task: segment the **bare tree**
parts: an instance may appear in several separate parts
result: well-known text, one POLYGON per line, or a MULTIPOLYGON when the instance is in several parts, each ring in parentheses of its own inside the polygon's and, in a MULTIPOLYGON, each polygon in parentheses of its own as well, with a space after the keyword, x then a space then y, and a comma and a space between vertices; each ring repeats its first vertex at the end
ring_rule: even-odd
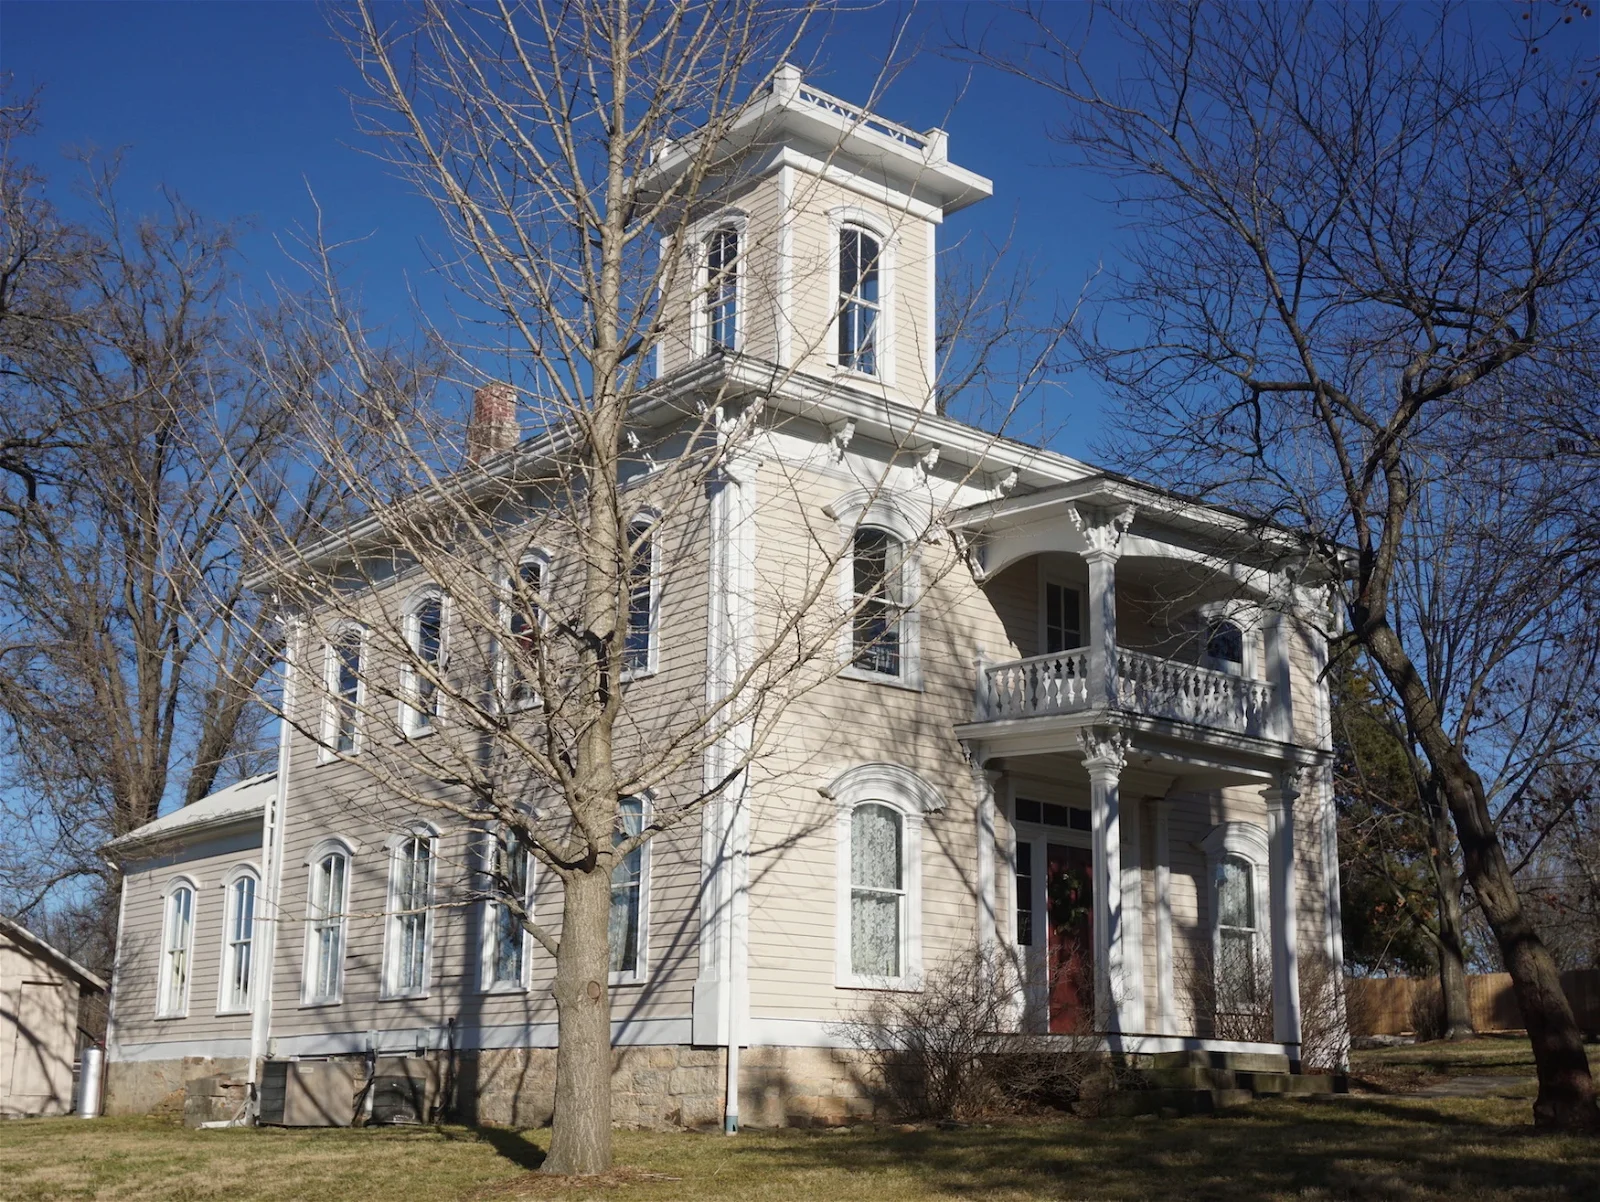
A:
POLYGON ((154 819, 163 803, 194 801, 221 780, 260 770, 267 713, 252 700, 275 655, 268 616, 240 590, 241 537, 247 506, 266 506, 289 529, 339 502, 319 481, 268 485, 296 436, 287 410, 267 396, 250 361, 260 342, 242 321, 231 233, 170 197, 160 217, 135 217, 117 202, 113 165, 84 158, 87 222, 67 223, 50 202, 43 173, 13 158, 7 145, 3 166, 4 264, 0 266, 0 457, 9 473, 0 496, 0 720, 10 772, 3 806, 9 832, 0 857, 0 898, 22 914, 68 892, 67 905, 82 908, 82 886, 95 893, 105 928, 115 922, 108 892, 115 880, 97 852, 104 842, 154 819))
MULTIPOLYGON (((1392 690, 1453 819, 1467 877, 1513 979, 1539 1064, 1537 1123, 1590 1128, 1598 1115, 1583 1046, 1550 958, 1519 901, 1487 787, 1457 729, 1459 699, 1441 694, 1398 610, 1404 572, 1427 551, 1414 540, 1430 491, 1460 476, 1492 477, 1497 417, 1522 396, 1592 388, 1597 334, 1592 311, 1600 249, 1592 235, 1600 210, 1600 101, 1570 60, 1472 36, 1471 14, 1450 7, 1424 21, 1399 8, 1294 6, 1242 7, 1197 3, 1094 10, 1095 18, 1132 53, 1133 68, 1113 83, 1082 50, 1078 32, 1058 29, 1048 9, 1023 14, 1022 48, 985 56, 1050 88, 1066 109, 1058 134, 1081 160, 1116 177, 1143 228, 1113 300, 1141 321, 1137 347, 1083 329, 1080 347, 1129 401, 1127 456, 1200 493, 1301 531, 1305 553, 1342 578, 1349 631, 1392 690)), ((1562 532, 1543 530, 1535 553, 1544 556, 1562 532)), ((1464 597, 1492 615, 1501 597, 1464 597)))
MULTIPOLYGON (((806 494, 805 474, 777 446, 786 421, 774 399, 798 382, 795 369, 742 352, 714 331, 723 283, 739 279, 741 321, 778 313, 771 294, 781 228, 708 245, 703 224, 739 187, 772 92, 799 80, 783 63, 811 28, 812 5, 689 2, 642 7, 613 3, 467 8, 429 2, 390 26, 386 9, 358 7, 344 30, 369 87, 365 117, 389 160, 436 203, 450 246, 439 258, 461 315, 491 332, 479 342, 441 335, 453 380, 475 391, 474 418, 464 429, 442 406, 413 410, 393 399, 422 391, 404 362, 378 347, 339 285, 338 247, 312 236, 306 266, 325 287, 296 320, 340 353, 273 382, 280 398, 312 419, 316 477, 336 482, 366 516, 318 543, 265 529, 269 558, 258 579, 300 626, 291 640, 297 696, 280 710, 291 730, 369 781, 349 803, 385 821, 425 812, 488 843, 486 860, 458 863, 449 898, 487 900, 553 959, 558 1034, 553 1137, 545 1172, 601 1172, 611 1163, 611 975, 631 941, 611 920, 645 844, 712 807, 732 858, 752 767, 780 741, 792 706, 851 662, 900 655, 904 615, 964 561, 940 522, 962 473, 938 464, 909 409, 882 471, 859 480, 868 501, 905 482, 920 490, 905 544, 858 551, 849 596, 841 596, 839 570, 853 539, 806 494), (794 575, 760 581, 759 602, 746 605, 731 581, 754 564, 725 534, 759 469, 763 511, 792 524, 794 575), (559 907, 529 905, 527 856, 559 893, 559 907)), ((1015 356, 1007 377, 1021 396, 1048 354, 1015 356)), ((842 427, 816 453, 842 465, 854 428, 842 427)), ((995 392, 972 343, 961 369, 995 392)), ((794 273, 819 279, 824 264, 798 259, 794 273)), ((801 363, 816 346, 794 345, 789 362, 801 363)))

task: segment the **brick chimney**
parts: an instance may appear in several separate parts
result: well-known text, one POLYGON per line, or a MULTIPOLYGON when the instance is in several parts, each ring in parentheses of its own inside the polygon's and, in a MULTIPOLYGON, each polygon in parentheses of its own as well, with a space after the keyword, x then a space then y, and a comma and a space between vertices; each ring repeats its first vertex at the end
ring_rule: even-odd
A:
POLYGON ((480 387, 474 393, 472 415, 467 430, 467 461, 471 464, 480 463, 516 445, 521 434, 516 415, 516 390, 506 383, 491 383, 480 387))

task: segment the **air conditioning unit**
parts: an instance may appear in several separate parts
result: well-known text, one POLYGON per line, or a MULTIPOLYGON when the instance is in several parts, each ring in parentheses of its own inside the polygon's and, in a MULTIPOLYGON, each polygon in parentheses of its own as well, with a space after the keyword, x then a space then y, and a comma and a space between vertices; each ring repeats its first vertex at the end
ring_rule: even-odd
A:
POLYGON ((349 1062, 329 1060, 278 1060, 265 1062, 260 1088, 260 1120, 261 1124, 291 1127, 350 1126, 354 1119, 355 1075, 349 1062))
POLYGON ((442 1066, 436 1058, 379 1057, 372 1085, 370 1123, 381 1125, 427 1124, 437 1119, 442 1090, 442 1066))

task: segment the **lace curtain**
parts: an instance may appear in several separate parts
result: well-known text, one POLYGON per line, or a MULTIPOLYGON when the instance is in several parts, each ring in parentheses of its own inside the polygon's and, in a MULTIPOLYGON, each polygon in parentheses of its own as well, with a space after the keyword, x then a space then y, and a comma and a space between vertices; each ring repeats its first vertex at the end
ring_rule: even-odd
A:
POLYGON ((864 976, 897 977, 901 972, 900 958, 903 886, 902 817, 889 807, 870 803, 855 808, 851 821, 851 961, 853 973, 864 976))

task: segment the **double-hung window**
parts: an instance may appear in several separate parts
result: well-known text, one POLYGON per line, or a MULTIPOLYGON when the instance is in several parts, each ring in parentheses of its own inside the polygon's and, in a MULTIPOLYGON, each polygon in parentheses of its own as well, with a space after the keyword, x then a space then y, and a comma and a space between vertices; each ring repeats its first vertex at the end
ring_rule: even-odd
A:
POLYGON ((654 670, 656 654, 656 608, 653 518, 637 518, 627 526, 627 542, 632 548, 627 576, 627 603, 622 664, 625 676, 640 675, 654 670))
POLYGON ((502 693, 507 709, 522 709, 538 703, 537 680, 544 617, 541 602, 546 584, 546 564, 542 558, 530 556, 519 564, 511 589, 506 620, 506 641, 502 656, 502 693))
POLYGON ((360 713, 364 689, 362 678, 364 637, 361 628, 347 625, 327 646, 326 681, 330 705, 325 746, 339 754, 355 753, 359 748, 360 734, 360 713))
POLYGON ((893 534, 879 527, 863 526, 852 535, 853 620, 852 625, 852 664, 857 668, 880 676, 903 677, 905 662, 904 630, 906 569, 904 544, 893 534))
POLYGON ((445 663, 445 609, 442 595, 430 591, 414 603, 407 617, 406 628, 409 658, 405 668, 407 698, 402 718, 405 734, 416 735, 432 729, 442 710, 442 691, 439 686, 445 663))
POLYGON ((189 883, 178 883, 170 889, 166 898, 158 996, 158 1017, 184 1017, 187 1013, 193 947, 195 891, 189 883))
POLYGON ((348 855, 340 849, 327 849, 313 857, 309 894, 306 978, 304 998, 309 1005, 337 1002, 342 999, 343 970, 349 865, 348 855))
MULTIPOLYGON (((616 863, 612 875, 609 926, 610 968, 613 982, 641 979, 644 971, 646 845, 640 845, 616 863)), ((620 802, 614 842, 618 844, 641 833, 644 826, 644 801, 639 798, 626 798, 620 802)))
POLYGON ((1219 1009, 1231 1010, 1257 1002, 1257 951, 1260 933, 1258 924, 1254 866, 1241 856, 1228 855, 1218 862, 1216 885, 1218 961, 1216 979, 1219 1009))
POLYGON ((738 274, 739 234, 735 228, 723 227, 713 231, 705 241, 706 279, 705 302, 706 341, 708 350, 737 351, 738 321, 738 274))
POLYGON ((527 938, 523 917, 532 915, 532 871, 531 856, 525 843, 514 831, 507 830, 494 839, 493 844, 486 945, 484 951, 486 989, 526 988, 527 938))
POLYGON ((1077 589, 1052 581, 1046 581, 1044 588, 1044 653, 1050 655, 1077 649, 1083 645, 1080 615, 1080 595, 1077 589))
POLYGON ((223 1011, 244 1011, 250 1008, 253 964, 253 944, 257 878, 251 872, 241 872, 227 885, 220 1007, 223 1011))
POLYGON ((905 971, 903 954, 907 903, 904 819, 899 811, 883 803, 869 802, 856 806, 850 816, 850 969, 856 977, 889 980, 901 978, 905 971))
POLYGON ((385 994, 396 997, 413 996, 426 992, 428 981, 431 896, 433 873, 433 837, 426 832, 404 835, 395 843, 391 855, 385 994))
POLYGON ((839 294, 838 365, 869 376, 879 374, 879 341, 881 321, 880 267, 881 247, 877 239, 860 228, 848 226, 840 231, 838 258, 839 294))

